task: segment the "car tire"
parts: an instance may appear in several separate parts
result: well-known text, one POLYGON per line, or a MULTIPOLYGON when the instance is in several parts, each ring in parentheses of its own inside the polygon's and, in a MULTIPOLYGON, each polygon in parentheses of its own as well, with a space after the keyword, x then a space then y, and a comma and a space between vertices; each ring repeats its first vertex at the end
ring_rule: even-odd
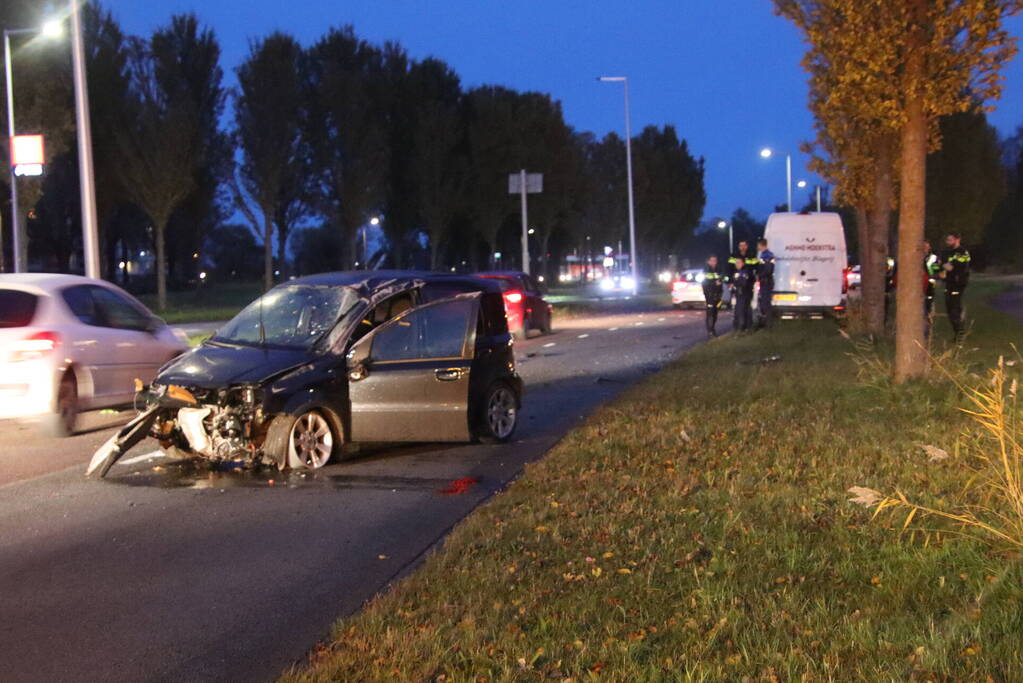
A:
POLYGON ((552 319, 552 315, 548 313, 545 324, 540 327, 540 330, 543 335, 551 335, 553 328, 552 319))
POLYGON ((68 437, 74 434, 78 413, 78 402, 77 383, 74 373, 69 370, 62 377, 58 389, 55 412, 48 415, 44 418, 42 425, 43 430, 46 435, 58 438, 68 437))
POLYGON ((291 414, 278 415, 271 421, 264 444, 264 452, 282 471, 285 467, 313 470, 320 469, 328 464, 340 449, 341 439, 334 421, 322 410, 315 408, 310 408, 291 414))
POLYGON ((519 411, 519 399, 515 392, 507 382, 499 382, 492 383, 484 395, 478 415, 478 421, 475 431, 476 440, 482 443, 489 444, 504 443, 510 440, 517 426, 519 411))

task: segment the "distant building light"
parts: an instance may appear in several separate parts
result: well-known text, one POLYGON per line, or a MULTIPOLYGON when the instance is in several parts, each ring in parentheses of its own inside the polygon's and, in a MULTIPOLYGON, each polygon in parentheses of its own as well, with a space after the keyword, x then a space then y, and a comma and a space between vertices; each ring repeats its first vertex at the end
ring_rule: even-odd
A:
POLYGON ((200 272, 199 275, 200 280, 205 280, 207 276, 207 274, 204 270, 203 272, 200 272))
POLYGON ((274 273, 277 276, 281 275, 279 270, 275 270, 274 273))
POLYGON ((535 233, 535 229, 531 228, 529 228, 527 232, 529 235, 533 235, 535 233))
POLYGON ((200 253, 196 252, 192 254, 194 259, 198 259, 199 258, 199 254, 200 253))
POLYGON ((11 138, 10 152, 11 154, 11 165, 16 167, 20 165, 26 165, 30 166, 41 165, 45 162, 43 136, 41 135, 16 135, 11 138))
POLYGON ((501 252, 494 252, 494 257, 496 260, 500 260, 502 256, 501 252))
POLYGON ((370 224, 374 226, 379 225, 380 221, 380 217, 375 216, 370 219, 370 224))
POLYGON ((120 261, 118 265, 119 269, 123 270, 126 268, 126 264, 124 261, 120 261))

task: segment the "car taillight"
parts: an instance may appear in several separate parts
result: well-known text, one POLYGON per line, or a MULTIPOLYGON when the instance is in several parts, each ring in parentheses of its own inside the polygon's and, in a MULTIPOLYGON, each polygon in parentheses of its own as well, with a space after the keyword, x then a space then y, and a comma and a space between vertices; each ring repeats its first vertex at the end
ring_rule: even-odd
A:
POLYGON ((504 294, 504 298, 507 303, 513 304, 517 304, 521 302, 523 298, 522 293, 517 291, 512 291, 504 294))
POLYGON ((10 345, 10 362, 19 362, 37 359, 55 350, 60 344, 59 335, 54 332, 40 332, 10 345))

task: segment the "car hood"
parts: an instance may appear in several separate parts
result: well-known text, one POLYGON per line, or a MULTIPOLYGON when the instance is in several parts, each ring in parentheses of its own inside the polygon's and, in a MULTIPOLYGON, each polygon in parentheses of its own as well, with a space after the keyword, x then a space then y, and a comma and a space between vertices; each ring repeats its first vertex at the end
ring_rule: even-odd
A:
POLYGON ((260 383, 314 359, 314 354, 306 350, 292 350, 236 346, 221 346, 213 344, 205 344, 179 357, 163 368, 157 378, 158 383, 207 388, 220 388, 235 384, 260 383))

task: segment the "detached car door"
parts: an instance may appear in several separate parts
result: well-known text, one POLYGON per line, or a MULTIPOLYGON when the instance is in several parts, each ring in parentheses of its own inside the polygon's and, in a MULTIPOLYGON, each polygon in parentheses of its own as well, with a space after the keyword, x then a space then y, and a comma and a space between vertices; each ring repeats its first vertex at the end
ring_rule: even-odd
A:
POLYGON ((418 441, 469 441, 468 409, 470 374, 473 359, 480 297, 479 293, 468 293, 415 308, 379 327, 350 350, 348 371, 352 440, 366 442, 418 441))

